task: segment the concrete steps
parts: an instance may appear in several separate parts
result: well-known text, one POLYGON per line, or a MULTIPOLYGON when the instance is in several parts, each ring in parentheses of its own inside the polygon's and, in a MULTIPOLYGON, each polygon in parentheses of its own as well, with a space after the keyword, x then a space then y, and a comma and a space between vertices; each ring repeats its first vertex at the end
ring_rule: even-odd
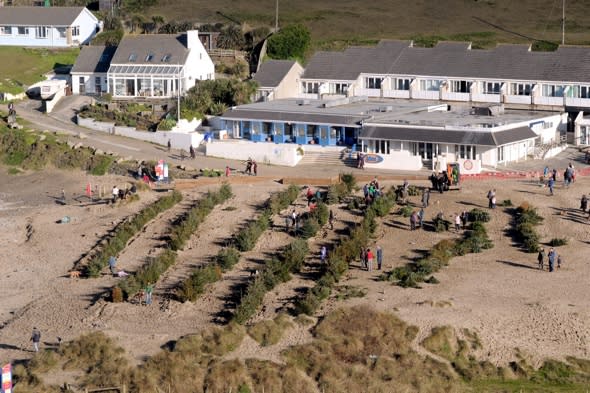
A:
POLYGON ((301 160, 296 166, 313 166, 318 165, 347 166, 350 162, 353 166, 355 162, 355 159, 348 160, 348 154, 343 153, 345 149, 340 150, 329 150, 321 151, 307 150, 301 160))

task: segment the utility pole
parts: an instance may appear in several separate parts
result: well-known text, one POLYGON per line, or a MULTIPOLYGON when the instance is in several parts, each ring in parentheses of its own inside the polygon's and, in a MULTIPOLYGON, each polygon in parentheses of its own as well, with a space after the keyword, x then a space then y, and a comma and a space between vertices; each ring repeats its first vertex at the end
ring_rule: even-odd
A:
POLYGON ((177 67, 178 87, 177 85, 178 92, 177 90, 177 124, 180 120, 180 114, 181 116, 180 107, 180 103, 181 85, 180 66, 180 64, 178 64, 177 67))
POLYGON ((275 19, 275 33, 278 32, 278 27, 279 9, 279 0, 276 0, 276 4, 275 19))
MULTIPOLYGON (((565 45, 565 0, 562 0, 562 45, 565 45)), ((278 0, 277 1, 278 3, 278 0)))

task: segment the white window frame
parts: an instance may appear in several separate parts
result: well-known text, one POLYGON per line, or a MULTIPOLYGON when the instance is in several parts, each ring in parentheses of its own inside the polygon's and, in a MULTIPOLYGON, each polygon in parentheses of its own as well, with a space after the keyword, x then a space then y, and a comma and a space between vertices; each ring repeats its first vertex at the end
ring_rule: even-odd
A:
POLYGON ((47 39, 48 31, 48 27, 46 26, 37 26, 35 30, 35 38, 40 39, 47 39))
POLYGON ((440 88, 442 84, 442 80, 428 79, 422 79, 424 80, 420 80, 420 90, 423 91, 440 91, 440 88))
POLYGON ((520 96, 531 96, 533 88, 533 85, 529 83, 511 83, 510 86, 510 91, 511 95, 520 96))
POLYGON ((485 94, 500 94, 501 90, 501 85, 503 85, 499 82, 482 82, 482 92, 485 94))
POLYGON ((29 27, 27 26, 18 26, 17 29, 17 34, 20 36, 28 36, 29 34, 29 27), (23 29, 24 33, 21 33, 21 29, 23 29))
POLYGON ((0 26, 0 35, 12 35, 12 26, 0 26))
POLYGON ((80 26, 72 26, 72 36, 75 37, 80 36, 80 26))
POLYGON ((465 159, 476 160, 477 158, 477 150, 475 145, 460 145, 456 144, 455 147, 455 158, 458 159, 465 159))
POLYGON ((370 89, 381 89, 382 86, 383 78, 377 77, 365 77, 365 88, 370 89))
POLYGON ((411 79, 407 78, 396 78, 394 83, 394 89, 396 90, 405 91, 409 91, 410 89, 411 79))

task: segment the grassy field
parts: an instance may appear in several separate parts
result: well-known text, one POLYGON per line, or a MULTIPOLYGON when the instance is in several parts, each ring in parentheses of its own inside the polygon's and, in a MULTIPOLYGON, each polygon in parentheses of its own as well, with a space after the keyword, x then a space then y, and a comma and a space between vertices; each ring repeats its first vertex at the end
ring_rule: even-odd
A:
POLYGON ((15 94, 24 91, 23 86, 27 86, 44 79, 43 74, 63 65, 70 65, 74 63, 79 52, 79 48, 69 49, 36 49, 16 47, 0 46, 0 57, 2 60, 0 63, 0 91, 7 92, 15 94))
MULTIPOLYGON (((435 36, 444 39, 477 41, 482 47, 492 46, 497 42, 529 42, 534 41, 508 32, 512 31, 538 40, 561 41, 561 0, 522 0, 517 2, 509 0, 448 0, 438 1, 420 0, 410 1, 395 0, 385 1, 327 0, 321 1, 299 0, 295 1, 279 1, 279 24, 302 23, 310 28, 316 48, 339 48, 349 44, 361 44, 372 43, 382 38, 392 38, 405 39, 435 36), (493 27, 491 23, 507 31, 493 27)), ((213 2, 202 0, 165 0, 159 0, 158 5, 145 12, 150 15, 162 15, 167 20, 189 20, 203 22, 229 22, 221 14, 253 26, 265 25, 274 27, 275 0, 248 1, 244 0, 220 0, 213 2)), ((590 19, 586 18, 590 0, 580 0, 566 3, 566 44, 590 44, 590 19)))

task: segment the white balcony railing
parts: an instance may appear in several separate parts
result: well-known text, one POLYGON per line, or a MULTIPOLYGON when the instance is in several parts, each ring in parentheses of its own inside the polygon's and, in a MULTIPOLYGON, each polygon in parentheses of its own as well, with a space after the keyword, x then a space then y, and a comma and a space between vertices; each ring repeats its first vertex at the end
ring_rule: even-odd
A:
POLYGON ((411 92, 411 98, 416 99, 438 100, 439 100, 440 96, 440 92, 438 90, 434 91, 426 91, 416 90, 411 92))
POLYGON ((526 104, 530 105, 532 102, 532 96, 520 95, 504 95, 504 101, 505 103, 514 104, 526 104))
POLYGON ((410 94, 409 90, 383 90, 383 97, 390 98, 403 98, 408 99, 410 98, 410 94))
POLYGON ((582 98, 566 97, 566 98, 565 102, 567 106, 590 107, 590 98, 582 98))
POLYGON ((499 94, 494 94, 476 93, 472 93, 472 98, 471 96, 472 101, 477 102, 496 103, 500 103, 501 101, 501 95, 499 94))
POLYGON ((564 97, 551 97, 539 96, 533 98, 533 104, 538 105, 548 105, 559 106, 564 105, 564 97))
POLYGON ((357 90, 357 95, 371 97, 381 97, 381 89, 380 89, 361 88, 357 90))
POLYGON ((442 100, 455 101, 469 101, 470 99, 470 93, 451 92, 447 92, 443 91, 442 94, 442 100))

